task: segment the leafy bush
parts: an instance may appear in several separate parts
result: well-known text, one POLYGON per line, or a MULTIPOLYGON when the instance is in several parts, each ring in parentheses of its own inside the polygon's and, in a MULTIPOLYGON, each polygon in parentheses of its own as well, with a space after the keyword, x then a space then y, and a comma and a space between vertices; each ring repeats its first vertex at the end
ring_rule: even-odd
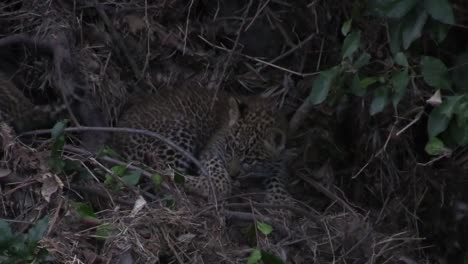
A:
POLYGON ((423 35, 429 35, 435 43, 441 43, 446 37, 449 29, 455 22, 454 14, 450 3, 446 0, 370 0, 360 16, 356 11, 354 16, 343 24, 341 31, 345 37, 342 46, 342 60, 340 64, 320 72, 319 77, 315 80, 309 99, 314 104, 321 104, 328 98, 329 102, 336 102, 343 97, 350 95, 362 97, 372 93, 372 100, 369 106, 369 115, 375 115, 385 110, 387 106, 392 105, 396 112, 400 103, 407 94, 410 85, 416 86, 417 81, 423 80, 432 96, 427 102, 433 107, 430 111, 427 126, 428 141, 425 148, 426 152, 431 155, 445 155, 451 152, 451 148, 468 145, 468 74, 468 51, 456 55, 456 61, 448 68, 443 58, 426 55, 417 49, 412 49, 412 44, 421 40, 423 35), (378 75, 365 75, 364 67, 374 62, 372 56, 363 50, 363 44, 361 40, 361 31, 353 28, 353 21, 361 16, 384 18, 388 32, 388 42, 390 54, 384 61, 391 61, 390 66, 378 75), (330 98, 330 91, 334 94, 336 98, 330 98), (406 57, 410 55, 411 60, 406 57))
POLYGON ((0 263, 9 263, 13 264, 30 263, 40 263, 46 260, 48 255, 47 250, 43 248, 38 248, 38 241, 43 238, 48 228, 49 220, 47 216, 40 220, 31 228, 29 230, 27 234, 17 233, 13 233, 8 223, 3 220, 0 220, 0 263))

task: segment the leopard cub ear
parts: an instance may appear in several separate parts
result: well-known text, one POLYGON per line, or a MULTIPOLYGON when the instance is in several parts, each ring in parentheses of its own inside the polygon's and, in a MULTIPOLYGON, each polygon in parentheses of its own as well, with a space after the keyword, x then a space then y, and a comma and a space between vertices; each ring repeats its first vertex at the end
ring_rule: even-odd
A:
POLYGON ((286 144, 286 132, 278 128, 271 128, 268 132, 265 141, 265 146, 272 152, 276 154, 280 154, 285 148, 286 144))
POLYGON ((234 97, 230 97, 228 101, 229 105, 229 123, 228 123, 230 127, 237 123, 240 117, 239 103, 234 97))

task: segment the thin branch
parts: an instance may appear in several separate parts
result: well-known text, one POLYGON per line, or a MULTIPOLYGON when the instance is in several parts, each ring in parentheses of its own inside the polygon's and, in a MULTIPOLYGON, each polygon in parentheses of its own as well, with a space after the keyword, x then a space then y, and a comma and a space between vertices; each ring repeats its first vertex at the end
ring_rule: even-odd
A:
MULTIPOLYGON (((200 170, 203 174, 208 175, 207 171, 205 169, 199 160, 191 154, 172 141, 166 138, 155 132, 150 131, 142 129, 127 128, 117 127, 90 127, 83 126, 79 127, 75 127, 65 128, 64 132, 84 132, 91 131, 100 132, 123 133, 134 133, 156 138, 174 149, 178 151, 195 164, 200 170)), ((44 129, 40 130, 36 130, 23 133, 18 136, 30 135, 49 134, 52 132, 52 129, 44 129)))
MULTIPOLYGON (((319 72, 317 72, 303 73, 288 69, 280 66, 248 55, 238 52, 233 51, 233 53, 253 61, 264 64, 271 67, 290 73, 294 75, 302 77, 313 76, 319 74, 319 72)), ((220 50, 231 52, 232 51, 226 48, 212 43, 206 39, 201 36, 199 36, 200 39, 212 47, 213 47, 220 50)))

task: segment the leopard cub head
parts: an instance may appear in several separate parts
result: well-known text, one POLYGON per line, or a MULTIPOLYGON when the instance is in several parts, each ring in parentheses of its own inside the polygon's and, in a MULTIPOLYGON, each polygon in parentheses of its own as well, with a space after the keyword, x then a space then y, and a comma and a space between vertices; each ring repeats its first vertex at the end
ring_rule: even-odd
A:
POLYGON ((266 99, 262 98, 251 98, 247 99, 238 99, 238 114, 236 123, 232 125, 231 130, 230 148, 233 150, 235 159, 239 162, 241 174, 258 177, 267 177, 276 176, 284 166, 284 155, 287 136, 287 124, 286 119, 273 103, 266 99))

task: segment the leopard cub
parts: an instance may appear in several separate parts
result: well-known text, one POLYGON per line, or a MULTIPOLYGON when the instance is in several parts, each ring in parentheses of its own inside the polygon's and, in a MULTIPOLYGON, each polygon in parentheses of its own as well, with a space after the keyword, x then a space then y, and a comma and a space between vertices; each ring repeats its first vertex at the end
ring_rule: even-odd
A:
MULTIPOLYGON (((159 134, 175 143, 199 159, 207 174, 205 175, 199 171, 197 176, 186 176, 184 186, 187 191, 209 198, 213 194, 219 197, 225 197, 231 194, 232 186, 231 177, 240 174, 265 178, 267 199, 271 201, 287 199, 288 194, 285 190, 285 167, 284 152, 287 124, 285 119, 268 99, 257 97, 232 96, 220 91, 214 99, 213 92, 199 88, 185 88, 174 91, 163 91, 159 94, 136 98, 121 117, 117 126, 150 130, 159 134)), ((141 162, 153 168, 164 169, 168 167, 187 173, 192 164, 185 156, 161 141, 141 134, 131 134, 115 133, 111 140, 111 145, 127 159, 141 162)))

